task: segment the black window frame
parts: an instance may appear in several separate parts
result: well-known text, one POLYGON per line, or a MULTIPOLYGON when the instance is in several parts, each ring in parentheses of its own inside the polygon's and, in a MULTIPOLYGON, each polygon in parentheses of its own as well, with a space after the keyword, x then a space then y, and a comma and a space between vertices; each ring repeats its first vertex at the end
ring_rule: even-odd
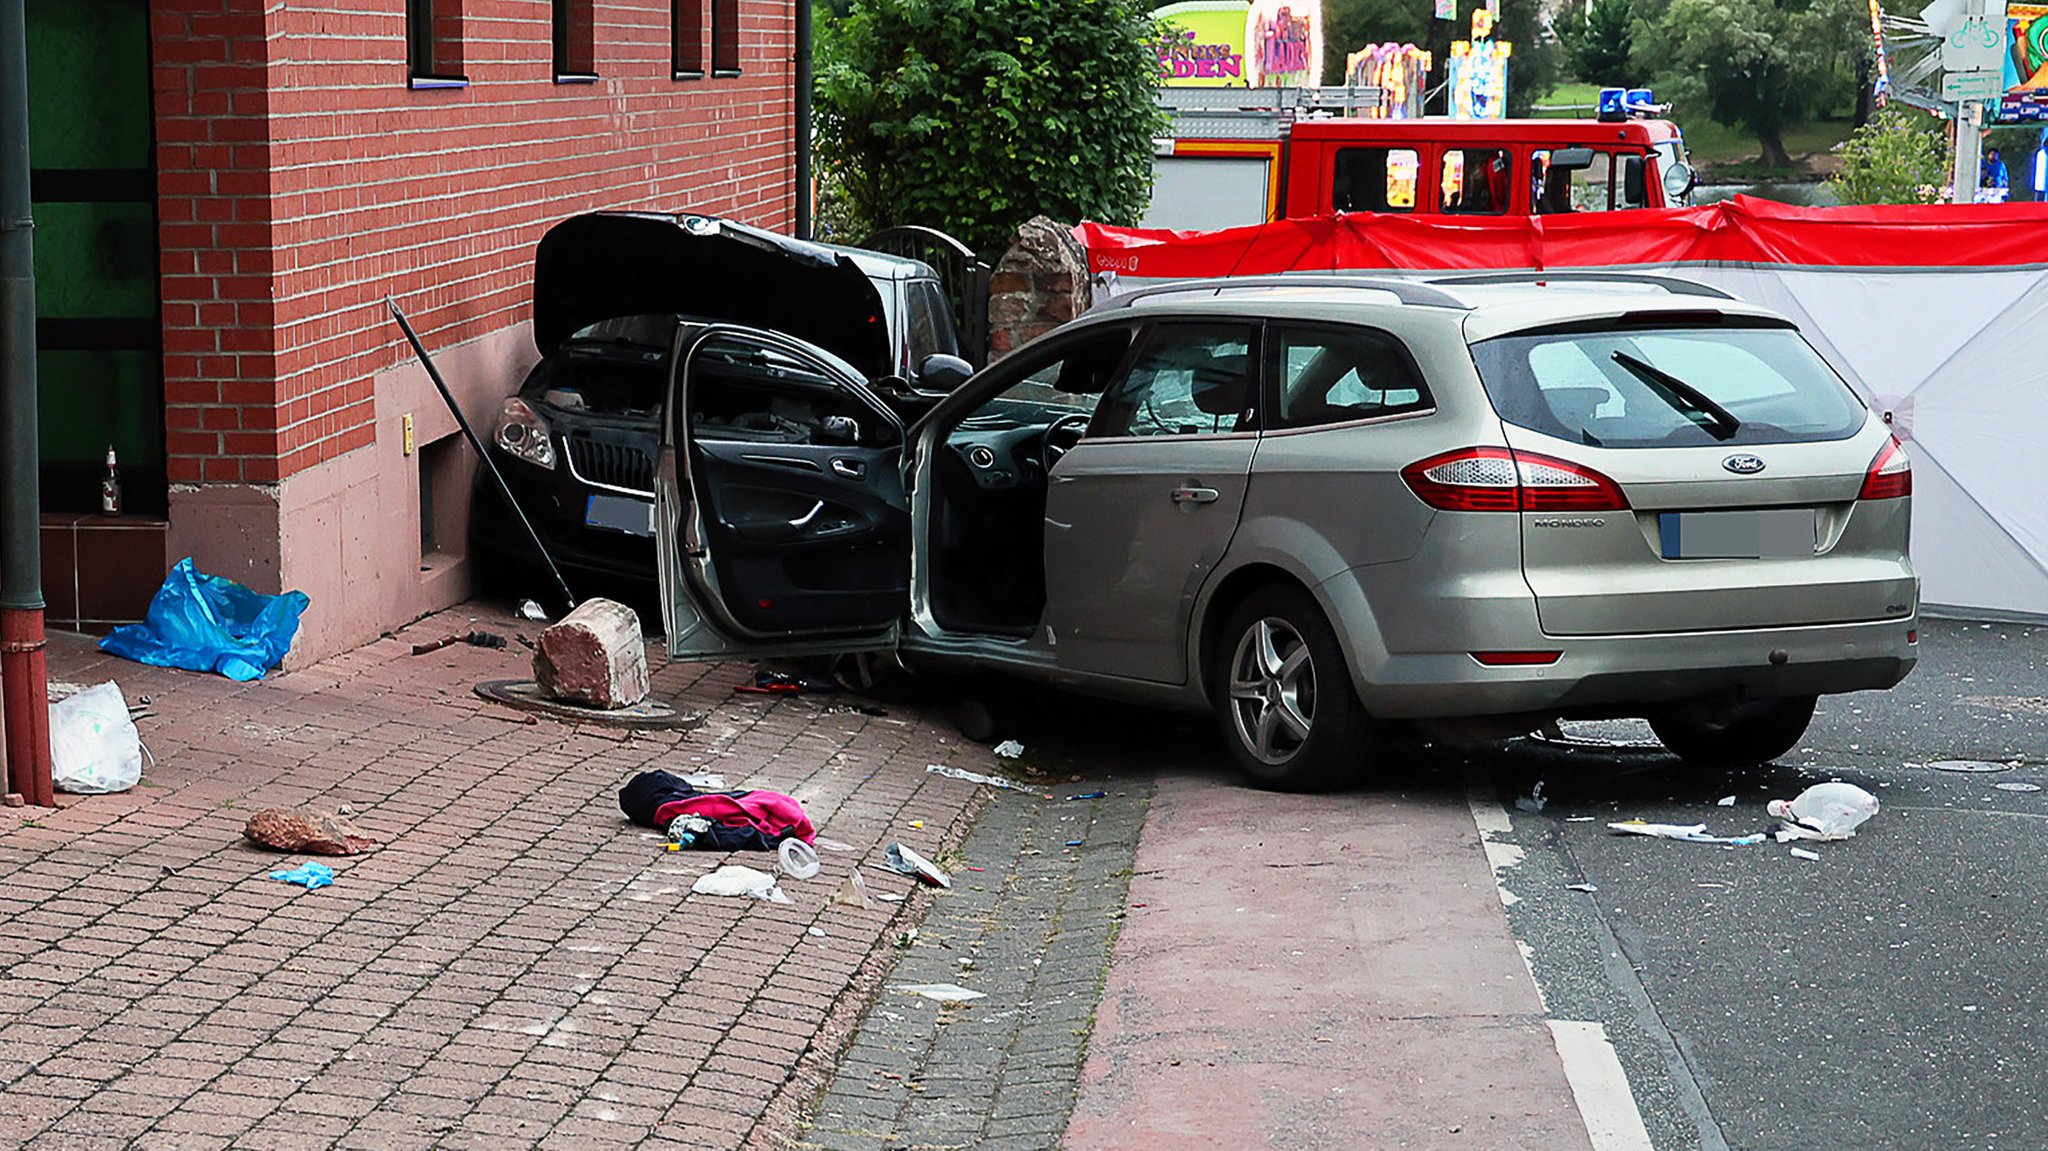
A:
POLYGON ((706 0, 670 0, 672 78, 676 80, 699 80, 707 76, 708 51, 705 31, 706 15, 706 0))
POLYGON ((594 5, 592 0, 551 0, 552 65, 554 81, 559 84, 586 84, 598 80, 595 59, 594 5))
POLYGON ((1260 426, 1267 432, 1323 428, 1431 414, 1437 406, 1427 378, 1408 343, 1395 333, 1376 326, 1314 321, 1310 320, 1275 320, 1266 323, 1263 334, 1265 384, 1261 396, 1260 426), (1286 405, 1287 371, 1281 358, 1290 333, 1325 334, 1336 337, 1363 336, 1387 340, 1412 381, 1418 398, 1414 404, 1387 407, 1377 413, 1314 419, 1289 418, 1286 405))
POLYGON ((708 50, 711 75, 717 78, 739 77, 742 73, 740 38, 739 0, 706 0, 710 18, 709 25, 708 50))
POLYGON ((464 14, 459 0, 406 0, 405 10, 408 83, 412 89, 467 88, 468 80, 462 69, 462 37, 464 14))
POLYGON ((1424 182, 1424 155, 1420 148, 1397 144, 1363 144, 1336 149, 1331 160, 1331 205, 1333 211, 1404 215, 1413 214, 1421 210, 1424 182), (1353 206, 1345 206, 1338 203, 1339 180, 1353 172, 1354 158, 1376 153, 1381 157, 1377 168, 1381 185, 1379 199, 1382 207, 1356 207, 1356 186, 1350 189, 1354 197, 1353 206), (1386 199, 1387 181, 1392 155, 1397 152, 1405 152, 1414 159, 1416 166, 1414 201, 1405 208, 1392 206, 1386 199))

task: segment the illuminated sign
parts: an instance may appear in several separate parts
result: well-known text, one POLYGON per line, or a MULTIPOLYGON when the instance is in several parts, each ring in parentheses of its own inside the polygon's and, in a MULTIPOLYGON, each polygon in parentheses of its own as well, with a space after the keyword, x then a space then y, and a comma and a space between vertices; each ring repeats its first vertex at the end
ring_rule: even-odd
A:
POLYGON ((1249 66, 1249 81, 1252 86, 1319 86, 1322 79, 1321 0, 1252 0, 1246 19, 1244 38, 1249 66))
POLYGON ((1154 10, 1153 17, 1166 25, 1166 36, 1157 47, 1162 84, 1171 87, 1243 87, 1248 84, 1245 42, 1249 0, 1184 0, 1154 10))
POLYGON ((2003 93, 1996 118, 2003 122, 2048 120, 2048 5, 2036 3, 2008 3, 2005 9, 2006 51, 2002 69, 2003 93))
POLYGON ((1431 54, 1412 44, 1385 43, 1370 46, 1348 55, 1346 63, 1347 83, 1354 86, 1380 88, 1384 94, 1382 104, 1366 112, 1369 118, 1419 118, 1422 114, 1422 103, 1432 63, 1431 54))
POLYGON ((1493 12, 1481 6, 1472 12, 1472 40, 1452 43, 1447 69, 1451 98, 1451 117, 1459 119, 1505 119, 1509 58, 1513 50, 1510 42, 1492 40, 1493 12))

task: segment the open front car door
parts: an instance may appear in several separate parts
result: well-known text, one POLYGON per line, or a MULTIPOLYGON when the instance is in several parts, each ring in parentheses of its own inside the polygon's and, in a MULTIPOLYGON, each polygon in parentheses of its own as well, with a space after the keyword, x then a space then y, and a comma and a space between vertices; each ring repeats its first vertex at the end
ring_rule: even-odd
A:
POLYGON ((910 523, 901 467, 905 428, 847 364, 811 345, 756 328, 683 323, 679 328, 656 482, 657 539, 665 625, 671 658, 694 659, 849 652, 893 648, 908 597, 910 523))

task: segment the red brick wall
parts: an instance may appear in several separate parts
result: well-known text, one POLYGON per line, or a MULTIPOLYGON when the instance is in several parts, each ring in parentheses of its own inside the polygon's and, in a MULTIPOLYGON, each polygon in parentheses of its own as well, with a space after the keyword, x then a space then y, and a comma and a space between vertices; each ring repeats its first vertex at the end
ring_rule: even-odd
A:
POLYGON ((374 441, 371 375, 407 354, 381 300, 398 299, 432 349, 487 334, 528 318, 531 250, 549 223, 581 211, 612 207, 694 208, 781 230, 792 222, 791 0, 740 0, 742 75, 681 81, 671 78, 670 0, 593 0, 595 84, 553 82, 550 0, 462 0, 464 89, 409 89, 403 0, 152 0, 162 214, 168 449, 171 481, 269 483, 374 441))

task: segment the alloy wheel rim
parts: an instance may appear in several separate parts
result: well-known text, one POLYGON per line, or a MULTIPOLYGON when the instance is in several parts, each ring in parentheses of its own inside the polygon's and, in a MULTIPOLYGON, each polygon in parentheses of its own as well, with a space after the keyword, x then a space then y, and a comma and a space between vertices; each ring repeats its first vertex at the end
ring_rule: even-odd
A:
POLYGON ((1260 762, 1278 767, 1297 755, 1313 731, 1316 697, 1314 666, 1306 641, 1287 621, 1272 616, 1258 620, 1241 635, 1230 663, 1230 713, 1241 744, 1260 762))

